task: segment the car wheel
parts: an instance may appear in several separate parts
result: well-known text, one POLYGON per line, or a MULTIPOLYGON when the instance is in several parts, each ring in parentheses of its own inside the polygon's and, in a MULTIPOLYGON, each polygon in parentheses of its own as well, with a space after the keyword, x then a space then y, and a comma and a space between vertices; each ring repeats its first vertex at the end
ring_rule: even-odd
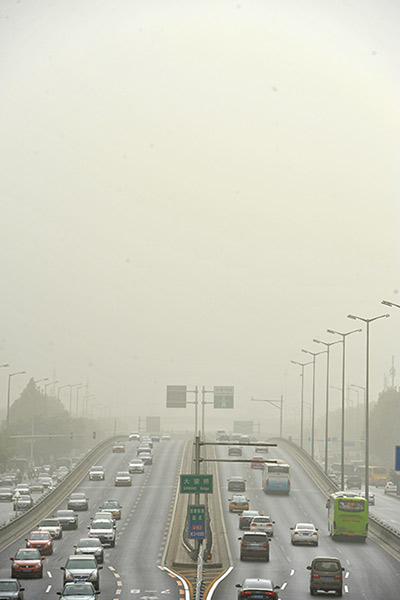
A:
POLYGON ((343 593, 342 590, 340 590, 336 592, 337 596, 341 597, 343 593))
POLYGON ((270 556, 268 552, 268 555, 266 557, 266 562, 269 562, 270 560, 270 556))
POLYGON ((318 542, 316 542, 315 544, 316 548, 318 546, 318 542))
POLYGON ((43 569, 41 569, 38 575, 38 578, 43 578, 43 569))
POLYGON ((310 590, 310 595, 315 595, 315 590, 311 589, 310 590))
POLYGON ((12 571, 11 569, 11 578, 14 579, 16 578, 16 574, 13 569, 12 571))
POLYGON ((245 560, 244 555, 240 554, 240 560, 243 561, 245 560))

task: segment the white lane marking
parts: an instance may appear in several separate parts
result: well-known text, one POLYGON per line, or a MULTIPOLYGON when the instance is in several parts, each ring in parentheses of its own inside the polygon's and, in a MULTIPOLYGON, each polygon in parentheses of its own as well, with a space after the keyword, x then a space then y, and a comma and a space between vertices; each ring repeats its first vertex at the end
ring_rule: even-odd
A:
POLYGON ((287 582, 284 582, 281 587, 281 590, 284 590, 286 588, 287 584, 287 582))
POLYGON ((290 573, 290 576, 293 576, 295 572, 295 571, 293 568, 290 573))
POLYGON ((49 593, 52 587, 52 585, 50 585, 46 588, 45 592, 48 593, 49 593))
POLYGON ((52 578, 52 575, 50 571, 47 571, 47 574, 49 578, 52 578))
POLYGON ((131 589, 130 592, 132 594, 138 594, 140 593, 140 589, 131 589))
POLYGON ((346 584, 344 587, 345 593, 348 593, 349 589, 348 591, 348 587, 346 584))
POLYGON ((348 578, 350 573, 348 572, 346 572, 345 577, 346 578, 348 578))
POLYGON ((165 589, 167 590, 163 590, 162 589, 161 594, 169 594, 171 593, 169 589, 165 589))

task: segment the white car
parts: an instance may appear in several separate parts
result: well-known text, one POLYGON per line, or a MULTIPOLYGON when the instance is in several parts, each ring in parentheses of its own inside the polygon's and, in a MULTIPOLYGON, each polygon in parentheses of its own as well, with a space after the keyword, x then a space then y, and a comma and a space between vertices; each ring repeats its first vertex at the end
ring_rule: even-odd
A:
POLYGON ((114 478, 114 485, 117 486, 131 486, 132 484, 132 479, 129 473, 130 472, 125 471, 117 472, 116 476, 114 478))
POLYGON ((390 481, 388 482, 387 482, 384 489, 384 493, 387 494, 396 494, 397 492, 397 485, 390 481))
POLYGON ((276 521, 272 521, 270 517, 262 515, 263 516, 254 516, 250 524, 250 531, 265 531, 269 537, 272 537, 274 533, 274 528, 273 526, 276 521))
POLYGON ((61 539, 63 534, 61 525, 57 518, 45 518, 40 524, 37 529, 40 531, 48 531, 51 535, 53 539, 61 539))
POLYGON ((318 529, 311 523, 297 523, 294 527, 290 528, 292 532, 291 535, 291 541, 292 545, 301 544, 308 544, 318 546, 318 538, 319 540, 318 529))
MULTIPOLYGON (((371 492, 369 492, 369 505, 375 505, 375 495, 371 492)), ((360 495, 363 497, 365 497, 365 492, 364 492, 360 495)))
POLYGON ((129 463, 128 469, 130 474, 139 473, 143 473, 144 471, 144 463, 142 459, 138 458, 134 459, 132 459, 129 463))
POLYGON ((103 545, 115 546, 115 540, 116 536, 115 525, 109 520, 104 520, 94 519, 91 524, 88 528, 88 538, 94 538, 92 537, 98 538, 103 545))

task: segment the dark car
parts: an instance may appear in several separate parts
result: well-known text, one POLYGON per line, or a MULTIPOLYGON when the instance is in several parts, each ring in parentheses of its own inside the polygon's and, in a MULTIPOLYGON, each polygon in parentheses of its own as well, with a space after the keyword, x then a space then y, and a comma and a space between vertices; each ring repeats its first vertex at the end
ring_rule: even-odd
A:
POLYGON ((243 511, 239 518, 239 529, 244 530, 249 530, 250 528, 250 524, 255 516, 259 516, 262 514, 258 511, 254 510, 246 510, 244 511, 243 511))
POLYGON ((96 559, 94 555, 71 555, 67 560, 65 566, 60 568, 64 571, 63 581, 64 585, 68 582, 81 581, 88 581, 93 584, 94 588, 99 591, 100 587, 100 576, 99 571, 103 568, 97 565, 96 559))
POLYGON ((313 595, 318 591, 335 591, 338 596, 342 596, 343 592, 343 572, 344 570, 339 559, 334 557, 318 557, 313 559, 311 565, 307 566, 307 569, 310 570, 310 594, 313 595))
POLYGON ((15 556, 10 558, 12 562, 11 569, 11 578, 34 577, 43 578, 43 561, 46 557, 41 556, 40 552, 36 549, 26 548, 28 549, 20 549, 16 552, 15 556))
POLYGON ((23 600, 24 596, 23 592, 25 588, 21 587, 20 582, 16 579, 0 579, 0 598, 3 600, 23 600))
POLYGON ((92 583, 85 581, 81 581, 77 582, 70 582, 65 584, 62 592, 56 592, 61 597, 60 600, 97 600, 97 596, 100 592, 95 589, 92 583))
POLYGON ((63 530, 70 529, 77 529, 78 525, 78 515, 72 510, 66 509, 63 509, 56 511, 54 516, 60 523, 63 530))
POLYGON ((67 508, 71 510, 88 510, 89 506, 89 500, 85 493, 77 492, 71 494, 68 498, 67 508))
POLYGON ((270 559, 270 542, 267 532, 258 531, 254 532, 245 532, 242 537, 238 538, 241 542, 240 547, 240 560, 244 560, 248 558, 258 558, 268 562, 270 559))
POLYGON ((356 475, 349 475, 346 482, 346 487, 349 489, 355 488, 356 489, 361 489, 362 481, 361 482, 361 477, 356 475))
POLYGON ((243 477, 239 476, 233 476, 228 479, 228 491, 242 492, 246 490, 246 481, 243 477))
POLYGON ((11 488, 7 487, 3 487, 1 488, 0 489, 0 501, 3 502, 11 502, 13 499, 14 492, 11 488))
POLYGON ((239 588, 238 595, 238 600, 246 599, 253 600, 267 600, 271 599, 275 600, 279 600, 278 592, 274 591, 280 589, 280 586, 275 586, 271 579, 253 578, 249 578, 244 580, 242 584, 237 584, 236 587, 239 588))

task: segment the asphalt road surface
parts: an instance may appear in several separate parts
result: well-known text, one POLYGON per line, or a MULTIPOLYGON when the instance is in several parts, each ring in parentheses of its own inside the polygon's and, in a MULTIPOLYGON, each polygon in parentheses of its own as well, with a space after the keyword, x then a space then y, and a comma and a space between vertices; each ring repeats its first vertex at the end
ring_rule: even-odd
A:
MULTIPOLYGON (((44 560, 44 579, 27 579, 23 581, 26 599, 57 598, 56 592, 62 590, 63 571, 59 568, 64 565, 68 556, 74 552, 74 544, 82 537, 86 537, 90 518, 104 501, 110 499, 118 499, 122 506, 122 518, 117 523, 117 539, 115 548, 106 548, 105 561, 100 576, 101 599, 157 600, 166 597, 172 600, 179 599, 179 590, 175 580, 159 567, 169 525, 174 493, 183 449, 183 442, 179 440, 171 440, 154 443, 154 461, 152 466, 145 466, 145 474, 133 474, 133 487, 114 487, 113 476, 119 470, 127 470, 129 459, 136 456, 137 442, 126 443, 126 453, 114 454, 110 451, 99 464, 104 466, 106 473, 106 481, 90 481, 86 478, 74 491, 83 491, 89 496, 90 502, 89 510, 79 512, 79 523, 78 530, 64 531, 62 540, 55 540, 55 552, 44 560)), ((25 541, 22 537, 0 555, 0 578, 10 577, 12 563, 9 559, 17 549, 25 547, 25 541)), ((66 508, 66 502, 62 502, 59 508, 66 508)))
MULTIPOLYGON (((345 567, 344 580, 344 597, 360 600, 398 600, 400 596, 400 563, 386 553, 377 545, 370 540, 364 543, 335 542, 328 535, 327 522, 326 498, 304 472, 294 459, 280 449, 271 448, 268 456, 283 459, 291 465, 291 492, 288 496, 266 495, 261 488, 261 470, 251 469, 248 463, 219 463, 219 475, 222 488, 221 492, 226 527, 234 563, 234 570, 216 589, 212 600, 236 599, 238 591, 234 585, 249 577, 272 578, 274 584, 282 586, 279 594, 282 599, 291 600, 310 597, 309 588, 309 573, 306 569, 314 556, 337 556, 345 567), (250 560, 242 562, 239 557, 239 538, 242 533, 238 526, 238 514, 229 513, 228 498, 233 494, 227 490, 227 478, 231 475, 243 475, 247 481, 246 493, 250 501, 250 509, 261 510, 275 521, 274 537, 271 542, 271 558, 269 563, 250 560), (319 547, 291 546, 290 527, 298 522, 313 522, 319 529, 319 547)), ((251 458, 254 454, 254 447, 243 448, 243 458, 251 458)), ((227 447, 217 447, 217 457, 227 457, 227 447)), ((400 506, 397 499, 391 498, 392 503, 397 502, 399 512, 400 506)), ((332 593, 327 594, 321 593, 321 597, 331 597, 332 593)), ((376 505, 379 506, 381 500, 380 495, 376 505)))

